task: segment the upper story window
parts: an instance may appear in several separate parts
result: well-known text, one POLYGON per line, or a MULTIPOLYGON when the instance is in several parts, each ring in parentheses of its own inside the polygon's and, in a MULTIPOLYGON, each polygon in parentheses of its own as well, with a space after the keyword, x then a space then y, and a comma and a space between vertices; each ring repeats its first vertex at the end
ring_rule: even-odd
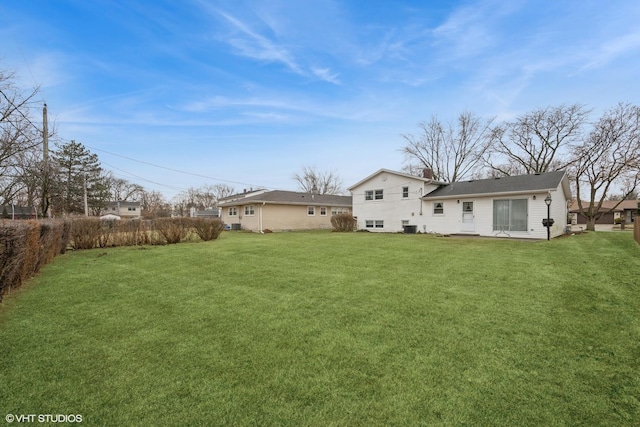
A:
POLYGON ((443 202, 434 202, 433 207, 433 214, 436 215, 440 215, 444 214, 444 206, 443 202))
POLYGON ((382 200, 383 198, 383 191, 382 189, 379 189, 375 190, 366 190, 365 193, 365 200, 382 200))
POLYGON ((409 196, 409 188, 408 186, 404 186, 403 188, 402 186, 402 197, 404 198, 408 198, 409 196))
POLYGON ((245 215, 249 216, 253 216, 255 213, 255 209, 254 205, 247 205, 249 206, 245 206, 244 213, 245 215))
POLYGON ((237 216, 237 208, 235 207, 229 207, 228 210, 228 215, 231 216, 237 216))
POLYGON ((315 207, 313 206, 308 206, 308 216, 314 216, 315 214, 315 207))
POLYGON ((134 207, 128 207, 128 211, 136 211, 136 208, 134 207))
POLYGON ((320 207, 320 215, 322 216, 326 216, 327 214, 327 208, 325 207, 320 207))

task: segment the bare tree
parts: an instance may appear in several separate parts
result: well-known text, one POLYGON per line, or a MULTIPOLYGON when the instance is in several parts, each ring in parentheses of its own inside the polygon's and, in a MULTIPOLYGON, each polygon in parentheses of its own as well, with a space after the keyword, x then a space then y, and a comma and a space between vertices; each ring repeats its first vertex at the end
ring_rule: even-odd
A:
POLYGON ((482 160, 487 150, 491 125, 494 119, 485 120, 469 112, 462 112, 455 122, 444 124, 434 115, 429 121, 420 123, 421 132, 418 136, 410 135, 402 135, 407 144, 400 150, 405 154, 406 170, 413 174, 418 174, 425 168, 431 169, 435 180, 454 182, 470 177, 482 166, 482 160))
POLYGON ((205 185, 203 188, 209 193, 214 195, 216 201, 234 194, 236 189, 227 184, 223 184, 219 183, 214 185, 205 185))
POLYGON ((595 125, 583 144, 576 147, 576 159, 574 172, 578 206, 580 211, 587 219, 587 230, 595 230, 595 223, 599 218, 615 209, 617 205, 606 211, 601 210, 603 203, 612 191, 622 191, 619 203, 635 191, 640 183, 640 107, 626 103, 620 103, 615 107, 607 110, 595 125))
POLYGON ((566 169, 574 160, 569 151, 570 146, 580 141, 585 123, 590 112, 581 104, 572 104, 535 110, 494 128, 491 133, 491 147, 485 158, 487 165, 500 174, 505 175, 528 173, 542 173, 550 171, 566 169))
POLYGON ((192 187, 176 195, 173 200, 174 202, 174 206, 181 216, 186 216, 191 208, 202 209, 212 208, 217 205, 217 199, 214 186, 208 186, 206 185, 200 188, 196 188, 192 187))
POLYGON ((34 98, 38 92, 38 87, 25 94, 13 84, 14 74, 0 70, 0 198, 6 201, 13 198, 19 185, 16 181, 16 177, 19 176, 20 163, 19 154, 31 150, 40 144, 40 131, 33 123, 30 117, 34 102, 34 98))
POLYGON ((318 194, 341 194, 343 182, 337 173, 333 171, 320 171, 315 167, 309 166, 305 166, 300 173, 296 173, 292 178, 297 182, 299 190, 310 193, 314 192, 318 194))
POLYGON ((142 213, 145 218, 166 217, 171 216, 171 207, 165 198, 163 194, 157 191, 149 191, 143 190, 141 197, 141 201, 142 213))
POLYGON ((142 196, 143 188, 140 184, 133 183, 123 178, 116 178, 111 171, 105 173, 105 181, 108 187, 111 201, 139 201, 142 196))

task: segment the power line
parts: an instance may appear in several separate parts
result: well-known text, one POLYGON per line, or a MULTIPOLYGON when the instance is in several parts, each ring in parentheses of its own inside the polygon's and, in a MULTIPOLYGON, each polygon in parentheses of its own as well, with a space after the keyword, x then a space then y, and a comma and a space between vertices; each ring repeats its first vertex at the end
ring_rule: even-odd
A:
POLYGON ((230 180, 223 179, 195 173, 185 171, 156 164, 136 159, 122 155, 114 153, 101 149, 96 148, 91 146, 85 145, 87 147, 94 150, 102 152, 136 162, 159 168, 175 172, 198 177, 207 179, 215 181, 219 181, 259 188, 264 188, 266 187, 253 184, 230 180))
POLYGON ((120 171, 141 180, 157 185, 175 190, 183 191, 187 191, 187 189, 157 182, 147 179, 117 167, 103 161, 100 162, 112 168, 120 171))

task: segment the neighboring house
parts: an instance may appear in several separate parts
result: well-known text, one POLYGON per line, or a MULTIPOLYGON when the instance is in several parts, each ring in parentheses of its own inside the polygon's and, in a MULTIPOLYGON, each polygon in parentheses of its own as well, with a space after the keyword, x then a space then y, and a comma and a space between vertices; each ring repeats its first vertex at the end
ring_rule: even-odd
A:
POLYGON ((267 191, 252 195, 231 200, 224 200, 219 202, 222 220, 233 229, 243 229, 262 232, 267 229, 273 231, 305 230, 316 229, 331 229, 331 216, 339 213, 351 211, 351 196, 325 195, 275 190, 277 191, 267 191))
POLYGON ((101 218, 102 218, 108 215, 112 219, 116 219, 112 217, 115 216, 119 217, 122 219, 140 219, 142 213, 141 202, 114 201, 116 202, 107 202, 106 206, 102 209, 101 214, 101 218))
POLYGON ((194 207, 190 208, 190 217, 201 218, 219 218, 220 216, 220 210, 217 208, 211 208, 203 210, 198 210, 194 207))
POLYGON ((547 230, 541 222, 547 217, 546 196, 551 195, 550 217, 555 219, 550 231, 552 237, 563 235, 567 226, 568 201, 571 197, 569 181, 564 171, 536 174, 446 183, 433 180, 428 169, 422 178, 385 169, 381 169, 349 188, 353 197, 353 213, 357 218, 357 229, 384 232, 402 232, 407 226, 421 232, 540 239, 547 238, 547 230))
MULTIPOLYGON (((622 202, 618 201, 604 201, 599 211, 605 213, 596 222, 596 224, 604 224, 611 225, 615 223, 615 219, 619 217, 624 218, 624 222, 627 224, 633 223, 635 218, 638 207, 639 200, 623 200, 622 202)), ((569 211, 572 217, 572 222, 576 224, 587 224, 587 219, 580 211, 577 201, 573 201, 569 211)), ((589 205, 589 201, 583 201, 583 207, 586 211, 589 205)))
POLYGON ((37 215, 36 210, 33 206, 29 207, 25 206, 21 206, 13 204, 6 204, 4 205, 0 205, 0 219, 37 219, 37 215))

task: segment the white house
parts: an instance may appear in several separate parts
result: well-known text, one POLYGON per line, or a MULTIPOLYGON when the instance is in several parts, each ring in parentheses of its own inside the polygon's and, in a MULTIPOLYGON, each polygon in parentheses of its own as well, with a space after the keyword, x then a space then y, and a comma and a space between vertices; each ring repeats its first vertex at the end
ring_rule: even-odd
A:
POLYGON ((108 202, 101 212, 101 218, 106 219, 116 219, 112 217, 116 216, 123 219, 140 219, 142 210, 141 204, 140 202, 118 201, 114 201, 112 202, 108 202))
POLYGON ((357 220, 358 229, 383 232, 400 232, 412 225, 416 231, 446 234, 463 234, 487 236, 542 239, 547 237, 547 230, 543 223, 547 216, 547 205, 544 200, 550 195, 549 215, 555 221, 550 230, 552 238, 563 234, 567 226, 568 202, 572 198, 568 179, 564 171, 447 183, 433 180, 429 171, 420 177, 385 169, 381 169, 349 188, 353 197, 353 213, 357 220))

